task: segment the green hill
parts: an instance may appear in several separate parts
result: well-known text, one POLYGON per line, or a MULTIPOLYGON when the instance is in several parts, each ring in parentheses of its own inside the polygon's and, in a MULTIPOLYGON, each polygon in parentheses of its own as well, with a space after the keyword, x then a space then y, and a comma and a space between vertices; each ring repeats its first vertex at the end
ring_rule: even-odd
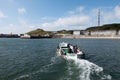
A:
POLYGON ((61 31, 57 31, 57 33, 62 34, 72 34, 74 32, 70 30, 59 30, 61 31))
POLYGON ((120 30, 120 24, 105 24, 107 25, 99 26, 100 27, 97 26, 88 28, 85 30, 92 31, 105 30, 120 30))
MULTIPOLYGON (((27 32, 27 34, 32 35, 45 35, 46 34, 53 35, 53 32, 49 31, 45 31, 42 29, 35 29, 37 30, 33 30, 29 32, 27 32)), ((56 32, 59 34, 72 34, 73 31, 61 30, 56 32)))
POLYGON ((52 33, 48 31, 44 31, 43 29, 35 29, 37 30, 33 30, 29 32, 27 32, 27 34, 32 35, 44 35, 48 34, 51 35, 52 33))

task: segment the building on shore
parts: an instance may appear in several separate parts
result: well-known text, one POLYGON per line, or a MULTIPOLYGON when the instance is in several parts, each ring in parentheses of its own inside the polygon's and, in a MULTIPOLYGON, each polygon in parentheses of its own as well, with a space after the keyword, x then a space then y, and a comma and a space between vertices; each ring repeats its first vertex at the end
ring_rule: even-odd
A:
POLYGON ((34 39, 47 38, 52 38, 52 37, 46 34, 47 35, 33 35, 23 34, 19 37, 22 39, 34 39))
POLYGON ((21 34, 20 38, 25 39, 30 39, 31 36, 27 34, 21 34))
POLYGON ((120 30, 116 32, 119 32, 116 34, 120 35, 120 30))
POLYGON ((73 35, 77 35, 75 36, 80 35, 84 35, 85 31, 86 30, 73 30, 73 35))
POLYGON ((98 30, 94 31, 87 31, 86 30, 85 35, 94 36, 99 36, 97 37, 102 36, 120 36, 120 30, 98 30))
POLYGON ((73 35, 70 37, 75 38, 79 38, 85 35, 85 30, 73 30, 73 35))
POLYGON ((71 35, 61 37, 64 38, 110 38, 112 37, 115 38, 113 37, 118 38, 120 37, 120 30, 96 30, 92 31, 82 30, 73 30, 73 34, 71 35))

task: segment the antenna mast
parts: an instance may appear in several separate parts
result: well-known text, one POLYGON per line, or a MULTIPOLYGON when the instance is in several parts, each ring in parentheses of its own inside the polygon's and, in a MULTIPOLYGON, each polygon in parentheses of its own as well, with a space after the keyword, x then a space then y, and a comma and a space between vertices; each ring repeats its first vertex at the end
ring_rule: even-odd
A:
POLYGON ((98 11, 98 26, 100 26, 100 8, 98 11))

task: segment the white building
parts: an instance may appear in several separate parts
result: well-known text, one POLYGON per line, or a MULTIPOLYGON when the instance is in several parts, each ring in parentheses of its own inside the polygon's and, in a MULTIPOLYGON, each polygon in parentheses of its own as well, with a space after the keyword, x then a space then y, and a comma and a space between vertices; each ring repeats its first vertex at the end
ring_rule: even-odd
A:
POLYGON ((91 35, 95 35, 104 36, 111 36, 116 35, 116 31, 114 30, 103 30, 99 31, 93 31, 92 30, 91 35))
POLYGON ((80 30, 74 30, 73 33, 73 35, 80 35, 80 30))
POLYGON ((118 35, 120 35, 120 29, 118 32, 118 35))
POLYGON ((100 30, 98 31, 86 31, 85 35, 86 33, 86 35, 97 36, 111 36, 120 35, 120 29, 118 32, 115 30, 100 30))
POLYGON ((84 35, 84 31, 82 30, 73 30, 73 35, 84 35))
POLYGON ((31 36, 27 34, 25 34, 19 37, 22 38, 29 39, 31 36))

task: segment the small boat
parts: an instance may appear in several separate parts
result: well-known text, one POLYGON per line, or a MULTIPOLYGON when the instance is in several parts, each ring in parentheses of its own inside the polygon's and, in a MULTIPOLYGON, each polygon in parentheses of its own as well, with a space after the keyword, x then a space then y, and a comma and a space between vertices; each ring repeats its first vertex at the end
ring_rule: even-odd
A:
POLYGON ((74 59, 81 58, 81 59, 85 58, 85 54, 76 46, 72 46, 72 45, 68 43, 62 42, 63 43, 59 43, 57 51, 58 55, 64 57, 62 58, 70 59, 74 59))

